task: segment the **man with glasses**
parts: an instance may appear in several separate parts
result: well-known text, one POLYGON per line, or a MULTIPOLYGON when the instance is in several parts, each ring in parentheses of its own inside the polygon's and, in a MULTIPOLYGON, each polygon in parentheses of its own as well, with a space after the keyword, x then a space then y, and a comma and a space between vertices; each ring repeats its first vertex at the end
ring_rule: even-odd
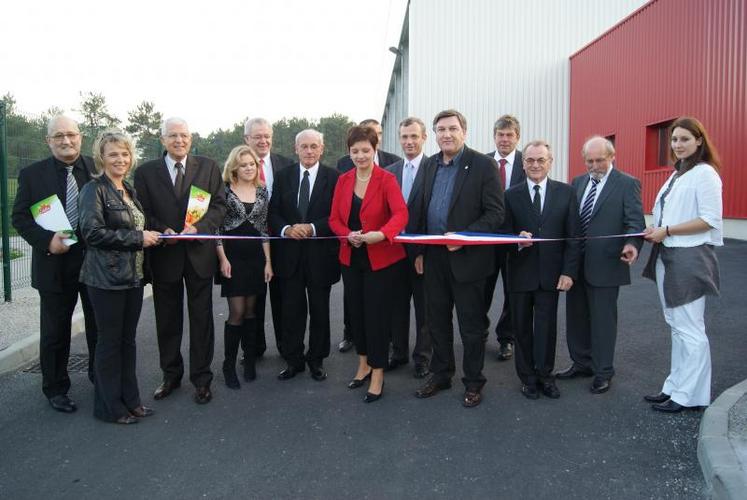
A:
POLYGON ((506 213, 505 229, 521 236, 562 240, 545 242, 534 245, 530 242, 509 246, 507 283, 510 296, 510 310, 515 336, 515 350, 514 355, 517 373, 522 382, 521 393, 529 399, 538 399, 540 392, 552 400, 561 397, 553 376, 557 327, 557 307, 560 291, 567 291, 573 286, 578 274, 579 244, 577 240, 563 240, 578 237, 579 219, 575 190, 567 184, 555 181, 548 177, 553 161, 550 145, 540 139, 527 143, 523 151, 523 166, 527 181, 509 188, 505 193, 506 213))
MULTIPOLYGON (((294 162, 283 156, 271 152, 272 148, 273 131, 272 126, 265 118, 249 118, 244 125, 244 142, 256 152, 260 160, 260 179, 265 183, 270 197, 272 196, 275 177, 278 171, 294 162)), ((269 289, 276 346, 279 352, 281 347, 282 330, 281 294, 279 280, 270 280, 269 289)), ((261 357, 266 350, 265 325, 266 292, 257 296, 255 309, 257 316, 257 335, 254 356, 261 357)), ((277 242, 271 240, 271 248, 275 254, 277 242)), ((247 354, 245 349, 245 358, 247 354)))
POLYGON ((93 361, 97 332, 92 308, 85 287, 78 282, 85 249, 78 227, 77 199, 80 188, 90 180, 95 170, 93 160, 80 154, 82 140, 77 122, 61 114, 52 118, 48 123, 46 140, 53 156, 21 169, 18 180, 18 190, 13 209, 12 222, 15 229, 32 247, 32 286, 38 290, 40 298, 40 360, 42 375, 42 389, 50 404, 57 411, 68 413, 76 412, 77 406, 67 395, 71 385, 67 369, 70 348, 72 316, 80 294, 84 314, 86 337, 89 354, 88 377, 93 382, 93 361), (78 241, 70 246, 69 234, 47 230, 37 223, 32 213, 32 206, 54 195, 58 197, 78 241))
MULTIPOLYGON (((152 274, 156 327, 163 381, 154 393, 155 400, 163 399, 180 386, 184 370, 181 348, 183 324, 183 296, 186 287, 189 323, 189 378, 196 389, 194 399, 197 404, 206 404, 213 398, 210 386, 212 379, 211 365, 214 347, 214 330, 212 300, 213 278, 217 265, 216 246, 212 240, 180 241, 167 239, 166 244, 150 248, 150 266, 152 274)), ((215 234, 225 215, 225 193, 221 173, 216 162, 211 159, 190 154, 192 137, 187 124, 183 119, 173 117, 162 122, 161 141, 166 150, 162 158, 144 163, 136 170, 134 181, 137 194, 145 212, 148 228, 166 234, 215 234), (209 194, 209 205, 203 216, 193 224, 186 223, 186 214, 192 186, 209 194)))

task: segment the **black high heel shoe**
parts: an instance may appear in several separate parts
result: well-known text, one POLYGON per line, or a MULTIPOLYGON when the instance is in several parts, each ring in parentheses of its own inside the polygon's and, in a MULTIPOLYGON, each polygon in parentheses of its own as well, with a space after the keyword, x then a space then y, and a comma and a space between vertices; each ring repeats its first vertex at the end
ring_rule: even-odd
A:
POLYGON ((350 381, 347 387, 350 389, 355 389, 361 387, 365 381, 370 379, 372 371, 372 369, 371 371, 361 379, 355 379, 355 378, 350 381))
POLYGON ((384 386, 384 382, 382 382, 381 392, 379 394, 375 394, 368 392, 366 394, 363 399, 364 403, 369 403, 374 402, 378 400, 383 396, 384 386))

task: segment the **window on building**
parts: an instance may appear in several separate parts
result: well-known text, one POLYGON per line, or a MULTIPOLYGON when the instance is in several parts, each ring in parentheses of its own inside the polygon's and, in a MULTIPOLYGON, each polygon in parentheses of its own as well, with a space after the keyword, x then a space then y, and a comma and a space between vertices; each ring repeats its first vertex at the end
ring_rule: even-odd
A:
POLYGON ((674 120, 668 120, 647 126, 646 133, 645 160, 645 170, 655 170, 667 167, 673 165, 669 154, 670 146, 669 128, 674 120))

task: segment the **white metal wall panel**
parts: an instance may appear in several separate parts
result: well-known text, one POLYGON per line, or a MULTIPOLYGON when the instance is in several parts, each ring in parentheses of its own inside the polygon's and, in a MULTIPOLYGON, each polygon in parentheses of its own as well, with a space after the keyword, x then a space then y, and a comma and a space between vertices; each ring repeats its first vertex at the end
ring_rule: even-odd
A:
MULTIPOLYGON (((547 139, 553 147, 556 160, 551 177, 566 181, 568 174, 569 56, 600 35, 643 4, 646 0, 526 0, 519 2, 512 0, 410 0, 408 20, 402 30, 407 30, 400 67, 395 69, 384 117, 385 148, 397 152, 396 125, 406 115, 420 116, 428 125, 438 111, 452 107, 465 114, 468 124, 467 145, 484 152, 493 150, 492 127, 496 118, 505 113, 515 114, 522 124, 522 143, 537 138, 547 139)), ((429 154, 438 150, 432 133, 425 148, 429 154)), ((574 152, 570 158, 576 162, 579 152, 574 152)))

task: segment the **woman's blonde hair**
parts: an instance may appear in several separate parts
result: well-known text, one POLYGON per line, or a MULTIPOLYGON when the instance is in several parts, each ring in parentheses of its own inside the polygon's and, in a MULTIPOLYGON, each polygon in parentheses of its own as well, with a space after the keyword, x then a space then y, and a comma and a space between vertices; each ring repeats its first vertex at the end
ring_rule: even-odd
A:
POLYGON ((237 172, 242 156, 249 154, 254 160, 256 165, 257 171, 254 181, 254 185, 257 187, 264 185, 260 178, 260 161, 255 151, 250 147, 246 145, 234 147, 229 154, 224 166, 223 175, 224 182, 228 183, 237 182, 237 172))
POLYGON ((104 149, 106 145, 113 144, 124 147, 129 153, 131 158, 131 162, 128 173, 135 167, 137 159, 135 143, 133 138, 128 134, 118 129, 108 129, 99 133, 94 143, 92 153, 95 165, 98 175, 103 174, 104 162, 104 149))

